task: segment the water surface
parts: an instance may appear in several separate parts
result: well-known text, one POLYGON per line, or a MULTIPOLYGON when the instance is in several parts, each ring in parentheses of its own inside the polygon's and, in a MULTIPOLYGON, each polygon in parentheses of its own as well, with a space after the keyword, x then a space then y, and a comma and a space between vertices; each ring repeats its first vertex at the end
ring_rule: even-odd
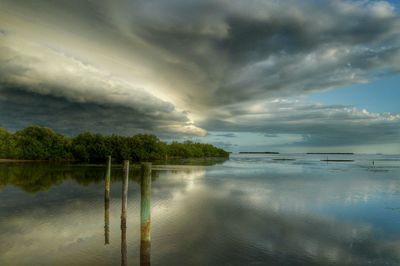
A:
MULTIPOLYGON (((280 155, 232 155, 230 160, 213 165, 209 162, 202 166, 186 165, 157 165, 152 168, 152 190, 151 265, 400 265, 400 157, 384 155, 345 155, 329 156, 331 160, 337 158, 354 159, 354 162, 331 163, 321 162, 327 155, 284 154, 280 155), (272 159, 295 159, 289 161, 272 159)), ((120 228, 122 169, 118 166, 112 168, 109 208, 105 208, 104 191, 105 166, 88 166, 33 164, 0 164, 0 265, 119 265, 121 261, 121 232, 120 228)), ((126 246, 128 265, 138 265, 140 260, 140 176, 137 167, 131 167, 128 187, 126 246)))

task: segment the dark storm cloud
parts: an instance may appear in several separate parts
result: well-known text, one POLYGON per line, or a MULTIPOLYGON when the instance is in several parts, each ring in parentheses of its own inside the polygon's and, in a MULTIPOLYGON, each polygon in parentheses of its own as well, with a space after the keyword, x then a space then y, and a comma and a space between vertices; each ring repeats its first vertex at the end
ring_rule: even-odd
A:
POLYGON ((0 45, 0 103, 1 125, 11 129, 19 129, 30 124, 37 124, 53 128, 57 131, 72 134, 85 130, 105 133, 109 134, 113 133, 128 134, 143 132, 166 134, 180 134, 203 135, 204 131, 192 125, 184 112, 176 110, 173 104, 160 99, 142 89, 132 87, 131 85, 113 76, 75 58, 53 51, 46 55, 51 59, 49 64, 45 58, 32 55, 22 55, 13 48, 0 45))
MULTIPOLYGON (((2 118, 0 127, 5 127, 12 130, 17 130, 25 127, 33 123, 55 129, 57 132, 69 135, 73 135, 83 131, 93 131, 93 129, 100 133, 107 134, 120 133, 118 134, 128 135, 140 133, 158 133, 165 136, 170 136, 174 134, 184 134, 186 133, 170 126, 173 125, 185 125, 187 118, 183 115, 175 114, 167 110, 159 109, 148 110, 144 113, 142 108, 129 107, 113 104, 104 104, 93 102, 77 102, 69 101, 62 97, 58 97, 50 95, 44 95, 15 88, 0 88, 0 117, 2 118)), ((194 134, 196 132, 193 130, 187 134, 194 134)))
POLYGON ((117 0, 113 1, 81 1, 41 0, 33 2, 2 0, 3 8, 0 12, 0 85, 2 89, 2 109, 15 109, 15 122, 2 116, 0 123, 16 128, 24 121, 34 123, 46 121, 49 126, 61 125, 54 114, 59 111, 52 103, 60 100, 66 104, 62 125, 81 129, 76 118, 78 108, 92 119, 90 130, 106 131, 102 124, 107 121, 112 124, 126 123, 131 128, 149 130, 160 133, 170 131, 188 134, 205 135, 205 130, 261 132, 267 134, 293 133, 304 136, 304 143, 315 145, 326 142, 331 144, 394 142, 398 133, 399 117, 382 114, 371 114, 348 107, 305 104, 294 104, 290 112, 286 112, 281 108, 290 108, 283 102, 272 104, 274 111, 266 105, 274 98, 298 97, 308 93, 365 82, 389 73, 398 73, 400 69, 400 20, 398 12, 388 1, 346 1, 342 0, 320 1, 256 1, 222 0, 184 1, 180 0, 164 1, 117 0), (33 99, 23 107, 18 93, 25 93, 29 99, 40 98, 47 110, 38 108, 33 99), (258 116, 254 116, 253 106, 263 105, 258 116), (10 101, 11 94, 20 101, 10 101), (19 118, 24 111, 27 116, 19 118), (42 111, 38 113, 29 109, 42 111))
POLYGON ((126 11, 135 14, 129 18, 132 32, 147 42, 159 48, 179 62, 191 62, 195 66, 194 74, 202 76, 213 91, 211 101, 216 105, 254 99, 261 97, 291 95, 361 82, 369 78, 372 70, 381 69, 388 71, 398 71, 399 43, 399 18, 388 3, 382 2, 316 1, 263 1, 249 1, 245 4, 234 0, 228 5, 223 1, 192 1, 183 3, 179 1, 166 2, 158 1, 147 3, 139 1, 130 1, 130 8, 126 11), (396 62, 392 57, 397 56, 396 62))
MULTIPOLYGON (((146 44, 159 54, 159 58, 148 59, 164 66, 164 71, 168 72, 171 66, 174 78, 185 80, 190 85, 175 89, 186 97, 207 105, 213 104, 218 105, 270 96, 297 95, 310 91, 319 90, 361 82, 370 78, 371 71, 378 69, 389 71, 398 71, 399 49, 399 17, 388 2, 356 1, 268 1, 215 1, 115 1, 111 4, 103 1, 95 2, 67 1, 49 1, 41 0, 31 8, 43 7, 50 12, 43 17, 52 20, 51 14, 63 13, 59 10, 67 10, 74 13, 67 22, 73 24, 72 17, 82 20, 87 27, 95 23, 105 27, 103 34, 108 34, 113 29, 131 40, 132 46, 140 42, 146 44)), ((143 51, 129 51, 133 53, 149 52, 142 48, 143 51)), ((96 27, 93 32, 99 31, 96 27)))

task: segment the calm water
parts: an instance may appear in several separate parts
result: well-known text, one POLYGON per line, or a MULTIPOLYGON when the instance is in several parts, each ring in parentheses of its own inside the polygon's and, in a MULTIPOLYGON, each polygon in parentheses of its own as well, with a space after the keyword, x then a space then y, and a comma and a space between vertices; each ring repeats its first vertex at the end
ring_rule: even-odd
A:
MULTIPOLYGON (((356 160, 352 162, 330 163, 320 162, 327 156, 286 154, 288 155, 232 155, 230 160, 213 165, 199 166, 154 166, 152 189, 151 265, 400 265, 400 156, 364 155, 330 156, 329 159, 342 158, 356 160), (277 161, 272 158, 295 159, 291 161, 277 161)), ((122 168, 113 166, 109 210, 105 210, 104 189, 104 167, 14 164, 0 164, 0 265, 119 265, 121 260, 121 231, 120 227, 122 168), (109 226, 105 225, 105 216, 109 215, 109 226)), ((131 168, 129 184, 126 240, 128 265, 139 265, 140 249, 140 178, 137 168, 131 168)))

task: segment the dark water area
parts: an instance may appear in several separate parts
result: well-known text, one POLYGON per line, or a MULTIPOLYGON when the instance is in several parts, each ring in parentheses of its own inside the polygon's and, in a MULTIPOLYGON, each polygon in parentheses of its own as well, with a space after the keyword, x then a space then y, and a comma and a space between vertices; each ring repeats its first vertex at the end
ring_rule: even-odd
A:
POLYGON ((141 248, 141 181, 140 168, 132 165, 129 172, 127 197, 126 228, 121 231, 121 212, 123 175, 122 166, 112 166, 109 199, 105 200, 105 166, 91 166, 44 164, 0 164, 0 265, 120 265, 122 259, 126 265, 139 265, 141 256, 148 254, 148 265, 400 265, 400 156, 390 155, 328 155, 331 160, 355 160, 346 162, 322 162, 327 155, 286 154, 256 155, 232 155, 228 161, 187 162, 183 165, 165 164, 153 165, 151 176, 151 246, 141 248))

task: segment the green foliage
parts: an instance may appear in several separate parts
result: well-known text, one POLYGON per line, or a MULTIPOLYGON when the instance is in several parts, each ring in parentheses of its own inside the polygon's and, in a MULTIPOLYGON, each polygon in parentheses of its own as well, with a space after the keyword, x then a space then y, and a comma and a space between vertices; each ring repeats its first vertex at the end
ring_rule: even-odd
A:
POLYGON ((52 130, 47 128, 34 126, 30 126, 20 131, 17 131, 14 135, 15 147, 16 151, 15 154, 15 158, 19 159, 36 160, 68 160, 72 158, 69 152, 69 142, 63 135, 57 134, 52 130))
POLYGON ((16 156, 17 151, 16 148, 15 137, 5 129, 4 128, 0 128, 0 158, 15 158, 16 156))
POLYGON ((174 142, 170 144, 167 148, 169 156, 173 157, 188 158, 211 157, 228 157, 229 155, 224 149, 217 148, 210 144, 194 143, 190 141, 187 141, 183 143, 174 142))
POLYGON ((213 157, 227 157, 230 155, 225 151, 208 144, 195 143, 188 141, 181 143, 175 142, 168 144, 161 141, 154 135, 140 134, 128 137, 115 135, 107 136, 86 132, 78 135, 72 138, 67 138, 47 128, 35 126, 31 126, 12 134, 5 129, 0 128, 0 158, 34 160, 48 160, 57 161, 64 160, 91 163, 103 163, 108 155, 111 155, 114 160, 119 162, 125 159, 133 161, 148 161, 163 160, 167 158, 190 158, 213 157))
POLYGON ((164 158, 166 153, 165 143, 161 142, 156 136, 152 135, 139 134, 129 138, 129 143, 132 148, 131 157, 130 159, 136 161, 142 161, 146 160, 150 161, 164 158))
POLYGON ((109 146, 105 137, 99 134, 94 134, 86 132, 79 135, 72 139, 72 152, 73 156, 77 161, 84 162, 103 162, 106 157, 110 154, 110 150, 109 146))

